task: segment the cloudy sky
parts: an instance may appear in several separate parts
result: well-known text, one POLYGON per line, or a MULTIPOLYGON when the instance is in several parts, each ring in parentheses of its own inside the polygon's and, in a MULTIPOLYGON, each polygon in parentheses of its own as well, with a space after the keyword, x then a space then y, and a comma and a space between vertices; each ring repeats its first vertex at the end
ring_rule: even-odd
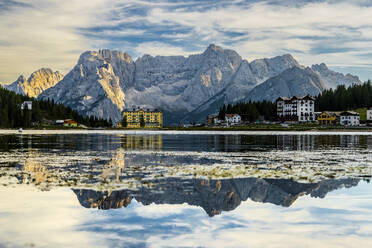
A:
POLYGON ((307 65, 324 62, 330 67, 338 71, 355 73, 364 80, 372 77, 372 2, 365 0, 326 0, 284 0, 276 1, 242 0, 222 1, 202 0, 91 0, 87 1, 75 0, 0 0, 0 82, 12 82, 21 74, 28 76, 33 71, 42 67, 47 67, 66 73, 72 68, 83 51, 107 48, 127 51, 135 58, 144 54, 159 55, 185 55, 202 52, 211 43, 236 50, 241 56, 249 61, 257 58, 268 57, 290 53, 302 64, 307 65))

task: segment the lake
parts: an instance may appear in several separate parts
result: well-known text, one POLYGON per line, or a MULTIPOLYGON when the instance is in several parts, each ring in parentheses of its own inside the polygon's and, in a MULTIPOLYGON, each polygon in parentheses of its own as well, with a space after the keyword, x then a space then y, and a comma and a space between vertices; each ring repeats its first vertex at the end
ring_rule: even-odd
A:
POLYGON ((372 133, 272 132, 188 132, 166 131, 26 131, 20 134, 14 131, 0 130, 0 247, 338 247, 366 247, 372 245, 372 187, 370 181, 372 174, 372 133))

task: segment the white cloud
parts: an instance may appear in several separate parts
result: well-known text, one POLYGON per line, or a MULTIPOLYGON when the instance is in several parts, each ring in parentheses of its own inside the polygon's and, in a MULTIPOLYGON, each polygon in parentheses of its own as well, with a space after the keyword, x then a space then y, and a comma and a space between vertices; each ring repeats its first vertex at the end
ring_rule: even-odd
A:
MULTIPOLYGON (((67 73, 76 62, 80 53, 87 50, 110 47, 120 50, 126 48, 131 53, 137 55, 148 53, 155 55, 186 55, 199 49, 203 50, 210 42, 234 49, 248 60, 288 53, 292 53, 300 62, 306 65, 323 62, 331 66, 351 67, 370 64, 370 58, 372 39, 372 7, 364 5, 367 1, 330 1, 300 4, 295 6, 287 5, 274 5, 264 1, 246 4, 242 1, 233 1, 221 4, 201 3, 196 8, 195 1, 174 2, 158 1, 130 0, 126 1, 114 0, 107 1, 101 0, 82 1, 78 0, 58 1, 36 0, 31 2, 34 8, 20 7, 14 8, 2 14, 0 21, 1 34, 0 39, 0 81, 12 81, 21 73, 28 75, 33 71, 42 67, 49 67, 67 73), (93 36, 87 35, 96 32, 92 29, 86 32, 80 31, 96 27, 112 27, 112 29, 102 30, 93 36), (126 36, 135 36, 139 39, 126 40, 126 36), (170 25, 174 25, 169 32, 165 32, 170 25), (130 11, 138 9, 140 13, 130 11)), ((25 4, 30 1, 22 0, 25 4)))
POLYGON ((181 47, 169 45, 165 43, 159 42, 145 42, 136 46, 135 50, 137 54, 143 55, 144 54, 149 54, 154 56, 159 55, 165 56, 184 55, 190 54, 191 53, 186 51, 181 47))
POLYGON ((65 73, 69 71, 76 62, 80 53, 91 48, 94 45, 95 41, 87 39, 76 31, 79 28, 87 28, 97 24, 97 23, 104 24, 106 20, 102 20, 112 9, 112 5, 107 5, 104 0, 84 1, 73 0, 67 1, 54 1, 36 0, 32 2, 34 8, 20 8, 14 9, 3 14, 0 20, 0 29, 2 34, 0 37, 0 54, 2 55, 0 59, 0 80, 5 81, 12 81, 21 73, 28 75, 33 71, 43 67, 50 67, 55 70, 60 70, 65 73))
POLYGON ((236 50, 246 58, 250 60, 267 56, 275 56, 287 52, 291 52, 302 62, 306 64, 325 62, 331 65, 349 65, 367 63, 369 58, 360 58, 355 53, 365 53, 369 51, 372 38, 371 27, 372 23, 368 17, 372 15, 372 8, 345 2, 331 3, 323 2, 305 4, 299 7, 278 6, 265 3, 257 3, 244 7, 232 5, 224 8, 201 11, 180 10, 176 11, 158 8, 151 11, 147 18, 149 22, 161 25, 172 23, 192 28, 199 36, 194 39, 199 38, 206 43, 215 43, 224 44, 236 50), (345 51, 338 54, 330 52, 321 54, 314 51, 319 45, 323 45, 325 50, 331 50, 332 46, 343 48, 355 48, 355 51, 345 51), (232 39, 230 33, 223 32, 242 32, 244 36, 232 39))

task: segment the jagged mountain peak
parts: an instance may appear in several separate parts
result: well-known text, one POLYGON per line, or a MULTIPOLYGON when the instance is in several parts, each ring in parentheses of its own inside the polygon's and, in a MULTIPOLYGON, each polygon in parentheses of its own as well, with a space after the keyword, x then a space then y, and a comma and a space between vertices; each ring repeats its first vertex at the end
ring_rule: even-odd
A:
POLYGON ((208 47, 202 54, 203 58, 209 60, 213 60, 211 61, 221 58, 227 58, 232 64, 235 67, 239 66, 242 60, 241 56, 235 51, 230 49, 225 49, 221 47, 214 44, 210 44, 208 47))
POLYGON ((315 72, 309 67, 295 66, 284 71, 278 75, 269 79, 255 87, 251 91, 246 98, 246 100, 257 101, 267 100, 270 101, 274 101, 280 96, 287 96, 304 95, 308 94, 313 96, 317 95, 327 88, 319 74, 315 72))
POLYGON ((117 121, 120 119, 120 114, 124 107, 124 95, 120 82, 125 83, 126 67, 133 67, 133 63, 129 57, 124 53, 117 51, 112 51, 107 49, 98 51, 86 51, 81 55, 77 64, 56 86, 47 90, 38 97, 44 99, 53 99, 57 102, 61 103, 74 109, 87 116, 95 116, 107 119, 111 118, 117 121))
POLYGON ((116 59, 124 61, 128 63, 132 63, 133 61, 130 55, 126 52, 116 51, 117 50, 102 49, 104 50, 99 50, 99 52, 98 53, 106 60, 116 59))
POLYGON ((220 46, 218 46, 212 43, 213 44, 210 44, 207 48, 204 53, 207 53, 212 51, 217 52, 217 51, 222 52, 225 50, 226 49, 224 49, 220 46))
POLYGON ((312 69, 317 70, 315 71, 322 70, 328 70, 328 68, 326 64, 324 63, 319 63, 321 64, 316 64, 312 65, 312 69))
POLYGON ((23 95, 27 95, 31 97, 37 97, 45 90, 56 85, 59 81, 63 79, 63 75, 58 71, 54 72, 49 68, 41 68, 30 75, 28 79, 21 74, 16 81, 9 85, 5 86, 7 89, 23 95))
POLYGON ((316 64, 311 66, 311 69, 319 74, 322 78, 326 84, 328 88, 335 88, 339 85, 351 86, 353 84, 360 84, 362 83, 359 78, 358 76, 354 76, 349 73, 345 75, 341 73, 330 70, 324 63, 320 63, 322 64, 316 64))
POLYGON ((58 71, 53 72, 53 70, 49 68, 42 68, 38 70, 33 72, 27 80, 29 82, 40 79, 43 77, 50 76, 48 77, 53 77, 54 74, 57 78, 63 79, 63 74, 58 71))
POLYGON ((25 79, 24 75, 20 75, 15 82, 22 82, 26 81, 26 77, 25 79))
POLYGON ((290 54, 282 54, 284 55, 280 55, 273 58, 275 59, 276 58, 281 58, 289 60, 296 62, 296 64, 298 64, 297 60, 290 54))
POLYGON ((133 61, 131 57, 128 53, 115 50, 103 49, 102 50, 96 51, 89 51, 83 52, 80 56, 78 63, 78 64, 82 64, 92 62, 95 60, 101 60, 107 63, 117 62, 118 61, 122 61, 128 63, 132 63, 133 61))
POLYGON ((257 59, 251 62, 251 64, 264 64, 267 66, 273 66, 271 67, 277 66, 284 67, 282 66, 290 65, 290 67, 295 66, 300 66, 300 65, 294 57, 290 54, 286 54, 277 56, 271 58, 257 59))

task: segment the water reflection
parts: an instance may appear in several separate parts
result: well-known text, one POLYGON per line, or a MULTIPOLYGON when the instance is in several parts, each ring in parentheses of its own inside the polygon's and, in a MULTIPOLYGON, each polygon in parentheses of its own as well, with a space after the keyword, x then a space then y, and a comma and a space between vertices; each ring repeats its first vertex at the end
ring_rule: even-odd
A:
POLYGON ((372 174, 372 136, 334 135, 167 135, 83 134, 67 135, 0 135, 0 230, 0 246, 21 247, 25 246, 48 247, 220 247, 245 247, 249 246, 266 247, 275 244, 284 247, 315 246, 319 247, 342 246, 351 240, 356 247, 365 247, 372 241, 371 202, 370 198, 371 186, 368 182, 372 174))
POLYGON ((96 134, 61 134, 55 135, 51 134, 43 135, 0 135, 0 151, 8 151, 16 149, 36 149, 44 151, 55 149, 63 151, 69 150, 80 151, 100 151, 115 150, 121 147, 127 150, 158 150, 169 151, 180 150, 182 145, 182 151, 216 151, 223 152, 266 151, 275 149, 282 150, 305 150, 309 151, 335 147, 344 148, 372 149, 372 136, 362 135, 292 135, 290 133, 287 135, 189 135, 181 134, 177 135, 159 134, 144 135, 96 134))
POLYGON ((371 136, 333 135, 254 135, 248 136, 232 135, 99 135, 45 135, 36 136, 30 135, 0 136, 3 142, 0 157, 0 164, 7 164, 0 167, 0 171, 6 175, 15 175, 21 183, 32 183, 45 191, 52 187, 66 186, 85 187, 100 187, 112 189, 142 187, 144 183, 151 185, 155 179, 168 178, 201 178, 214 179, 247 178, 284 179, 310 183, 322 181, 328 179, 351 178, 364 178, 372 176, 372 156, 369 150, 369 145, 372 141, 371 136))
POLYGON ((157 135, 127 135, 123 137, 120 138, 121 142, 121 147, 127 150, 137 150, 135 149, 144 150, 160 150, 162 149, 162 145, 163 139, 161 134, 157 135))
POLYGON ((343 187, 350 188, 358 185, 361 179, 344 179, 326 180, 316 183, 299 183, 291 180, 279 179, 269 179, 247 178, 218 180, 169 178, 167 179, 154 181, 151 188, 145 187, 133 190, 127 189, 115 191, 98 191, 87 189, 73 189, 81 205, 87 208, 96 208, 105 210, 126 207, 130 204, 133 199, 145 205, 156 204, 181 204, 186 203, 190 205, 202 207, 209 216, 219 215, 223 211, 230 211, 235 209, 244 201, 251 200, 256 202, 267 203, 288 207, 292 205, 300 196, 307 195, 314 197, 324 198, 330 192, 343 187))

